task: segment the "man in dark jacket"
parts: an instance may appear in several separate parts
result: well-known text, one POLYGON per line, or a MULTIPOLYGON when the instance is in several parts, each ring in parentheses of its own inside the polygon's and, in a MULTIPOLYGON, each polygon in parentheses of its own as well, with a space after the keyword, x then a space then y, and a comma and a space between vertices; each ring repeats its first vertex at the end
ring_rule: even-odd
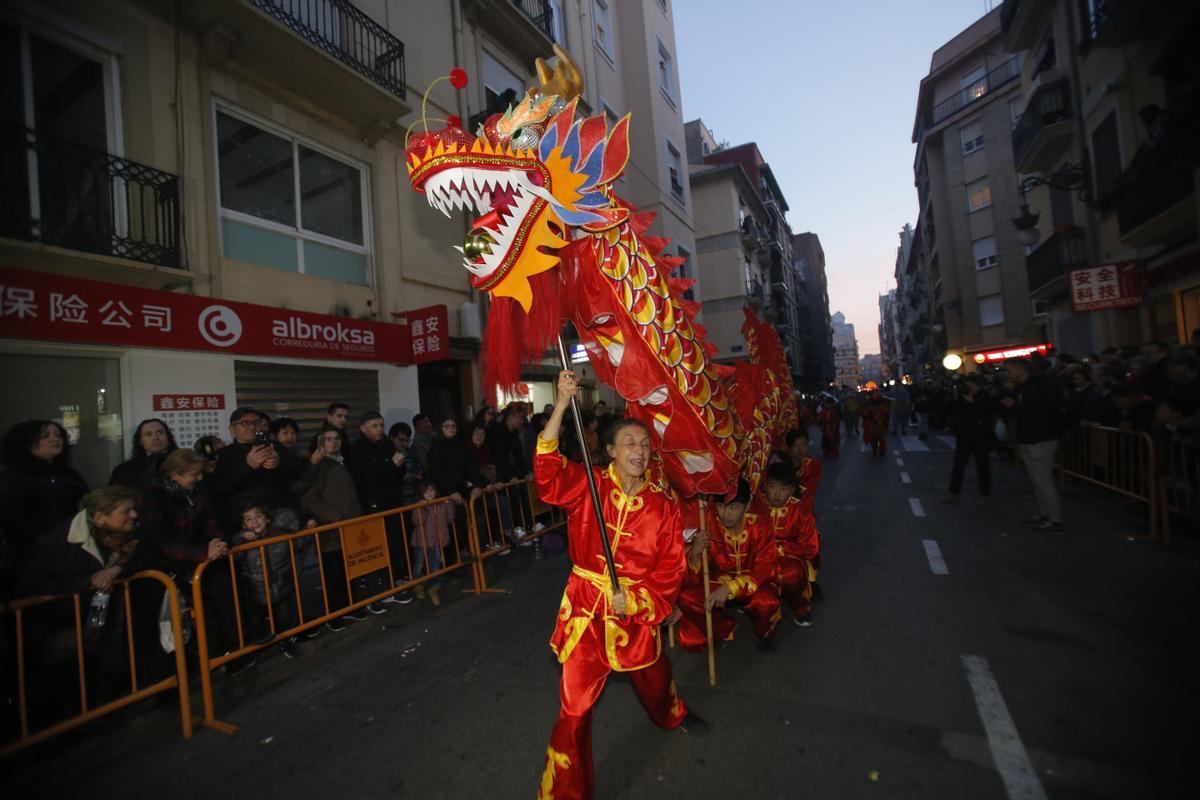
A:
POLYGON ((968 461, 974 457, 979 481, 979 506, 986 506, 990 502, 991 480, 989 459, 995 430, 995 404, 986 391, 984 378, 976 374, 968 375, 961 387, 956 387, 948 409, 948 421, 956 439, 952 475, 947 496, 943 500, 944 504, 958 502, 968 461))
POLYGON ((440 426, 441 437, 435 438, 429 454, 429 477, 437 489, 438 494, 451 496, 461 506, 468 494, 472 500, 479 496, 481 489, 487 482, 480 472, 466 442, 459 438, 457 422, 447 417, 440 426))
POLYGON ((229 430, 236 441, 220 450, 217 456, 217 465, 209 481, 221 520, 227 532, 233 533, 242 529, 241 513, 250 502, 263 502, 270 510, 273 524, 296 531, 300 526, 297 499, 289 487, 304 474, 304 465, 294 454, 270 440, 265 433, 260 437, 257 430, 259 415, 253 408, 240 407, 231 414, 229 430))
POLYGON ((1040 532, 1063 533, 1060 501, 1055 483, 1053 470, 1059 443, 1059 419, 1060 399, 1057 383, 1053 376, 1034 372, 1030 363, 1026 359, 1012 358, 1005 362, 1006 378, 1013 383, 1015 396, 1002 399, 1000 404, 1015 411, 1016 440, 1021 457, 1033 486, 1038 512, 1024 521, 1040 532))
MULTIPOLYGON (((407 470, 407 458, 397 451, 392 441, 385 434, 384 419, 378 411, 369 411, 362 415, 359 430, 361 436, 350 445, 346 461, 354 480, 365 513, 370 514, 403 506, 404 477, 407 470)), ((406 579, 400 574, 403 565, 407 563, 405 553, 406 544, 399 514, 386 517, 388 549, 398 583, 406 579)), ((387 598, 396 602, 411 602, 411 596, 406 594, 387 598)), ((366 607, 370 613, 382 613, 386 610, 373 604, 366 607)), ((360 579, 358 593, 368 593, 366 586, 360 579)))

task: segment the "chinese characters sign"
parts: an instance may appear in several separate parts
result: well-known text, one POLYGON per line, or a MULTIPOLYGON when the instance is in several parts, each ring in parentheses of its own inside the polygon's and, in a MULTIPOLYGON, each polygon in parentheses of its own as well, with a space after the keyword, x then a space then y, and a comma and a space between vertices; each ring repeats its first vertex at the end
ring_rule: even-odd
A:
POLYGON ((203 436, 221 436, 226 427, 225 412, 225 395, 213 393, 191 393, 187 394, 152 394, 153 407, 155 414, 164 421, 175 435, 177 440, 181 446, 187 447, 203 436))
POLYGON ((1068 286, 1071 294, 1072 310, 1076 312, 1087 312, 1100 310, 1125 308, 1141 305, 1143 301, 1142 274, 1142 263, 1137 261, 1127 261, 1093 267, 1068 270, 1067 274, 1068 286))
POLYGON ((424 363, 449 358, 448 321, 448 313, 446 305, 437 305, 405 312, 403 316, 407 319, 408 338, 411 344, 411 363, 424 363))
POLYGON ((448 357, 447 314, 445 305, 408 312, 409 326, 290 310, 24 270, 0 269, 0 337, 320 359, 374 361, 407 364, 448 357))

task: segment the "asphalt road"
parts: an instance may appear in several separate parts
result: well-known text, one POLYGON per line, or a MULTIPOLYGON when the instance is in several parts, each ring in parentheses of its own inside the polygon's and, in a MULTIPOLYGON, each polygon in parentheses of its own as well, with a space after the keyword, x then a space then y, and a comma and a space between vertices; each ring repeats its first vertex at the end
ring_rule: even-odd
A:
MULTIPOLYGON (((1138 798, 1196 796, 1190 777, 1200 671, 1193 649, 1200 596, 1200 554, 1188 543, 1168 547, 1131 537, 1145 532, 1144 516, 1081 490, 1065 498, 1066 537, 1032 533, 1019 522, 1033 503, 1023 473, 996 461, 994 505, 977 509, 971 472, 961 505, 939 505, 951 465, 947 441, 892 437, 886 459, 863 452, 853 441, 827 466, 816 509, 823 537, 823 597, 809 629, 783 624, 776 653, 757 653, 748 621, 718 656, 718 686, 708 687, 704 657, 672 651, 679 692, 712 726, 707 736, 661 731, 648 723, 625 678, 612 678, 594 717, 597 798, 1138 798)), ((238 798, 533 798, 557 707, 558 667, 546 644, 569 565, 564 556, 535 561, 522 550, 488 570, 507 595, 460 595, 453 584, 443 593, 452 600, 436 611, 416 603, 307 643, 299 661, 271 658, 223 685, 217 715, 241 728, 234 737, 202 729, 185 742, 166 707, 122 715, 1 764, 7 797, 238 798)))

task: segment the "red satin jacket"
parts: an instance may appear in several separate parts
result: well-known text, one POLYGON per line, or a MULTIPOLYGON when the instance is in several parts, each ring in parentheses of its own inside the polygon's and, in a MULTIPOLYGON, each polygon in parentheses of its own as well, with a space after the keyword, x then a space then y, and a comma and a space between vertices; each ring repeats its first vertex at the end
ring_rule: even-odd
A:
POLYGON ((768 522, 775 539, 779 558, 805 558, 802 547, 804 519, 806 515, 805 503, 792 495, 782 507, 772 507, 763 494, 755 495, 749 510, 768 522))
MULTIPOLYGON (((747 598, 764 585, 776 579, 778 574, 778 554, 770 519, 749 510, 744 515, 741 533, 735 533, 726 529, 719 521, 714 505, 707 508, 707 524, 710 535, 708 551, 710 566, 710 581, 726 585, 730 588, 730 599, 747 598)), ((701 584, 698 568, 691 578, 701 584)))
POLYGON ((632 495, 624 494, 614 468, 594 470, 619 580, 627 599, 625 619, 617 618, 611 607, 612 589, 583 466, 565 459, 558 451, 558 442, 539 439, 534 464, 535 485, 543 501, 565 508, 568 515, 568 552, 573 565, 560 605, 556 627, 550 643, 560 663, 567 661, 578 646, 595 646, 596 638, 584 636, 592 622, 602 622, 605 656, 613 671, 630 671, 650 666, 661 653, 659 626, 672 609, 679 592, 686 567, 679 511, 672 493, 657 483, 648 481, 632 495))

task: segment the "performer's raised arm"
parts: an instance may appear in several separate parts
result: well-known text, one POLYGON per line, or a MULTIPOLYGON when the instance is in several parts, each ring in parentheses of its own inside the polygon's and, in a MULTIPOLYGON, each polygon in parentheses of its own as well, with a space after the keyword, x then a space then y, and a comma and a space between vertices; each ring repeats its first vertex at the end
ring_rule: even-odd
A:
POLYGON ((578 384, 574 373, 564 369, 559 375, 555 405, 552 413, 538 437, 534 468, 535 484, 539 495, 545 502, 572 510, 582 502, 588 493, 585 473, 582 466, 568 460, 559 452, 558 439, 566 411, 572 398, 578 394, 578 384))

